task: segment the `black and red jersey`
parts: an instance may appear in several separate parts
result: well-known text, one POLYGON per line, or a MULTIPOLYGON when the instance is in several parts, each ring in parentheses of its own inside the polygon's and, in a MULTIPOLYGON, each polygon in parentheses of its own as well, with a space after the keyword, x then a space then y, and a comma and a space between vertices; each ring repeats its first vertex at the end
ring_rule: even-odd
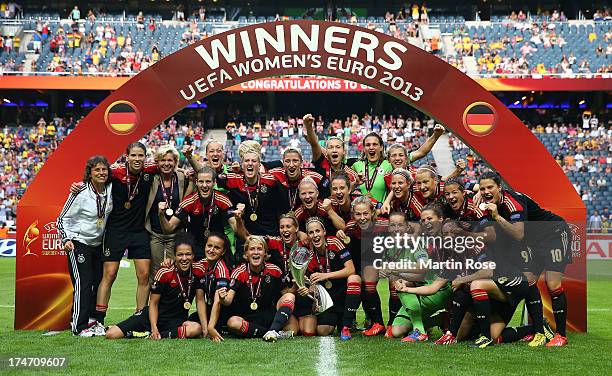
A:
MULTIPOLYGON (((444 195, 444 190, 445 182, 438 177, 439 181, 436 187, 435 191, 429 198, 425 198, 422 194, 420 190, 414 189, 414 194, 417 200, 424 206, 428 204, 439 203, 441 206, 444 195)), ((412 189, 415 186, 413 185, 412 189)))
POLYGON ((341 172, 345 173, 349 178, 352 185, 357 182, 359 177, 357 173, 346 164, 343 164, 341 170, 337 172, 332 170, 331 164, 328 158, 322 153, 318 159, 313 161, 314 170, 323 177, 320 186, 319 197, 324 199, 330 196, 331 192, 331 180, 335 174, 341 172))
MULTIPOLYGON (((496 235, 496 241, 489 247, 489 253, 496 263, 496 268, 494 273, 497 277, 501 275, 508 276, 519 273, 525 266, 525 261, 522 253, 526 251, 526 247, 523 241, 516 240, 500 226, 494 220, 496 235)), ((523 222, 527 221, 527 212, 523 204, 510 191, 502 190, 500 199, 496 204, 499 215, 510 223, 523 222)))
POLYGON ((525 208, 527 221, 525 231, 526 240, 529 245, 534 245, 541 242, 545 238, 556 232, 557 230, 567 228, 567 225, 564 219, 560 216, 543 208, 528 195, 514 191, 508 193, 521 202, 525 208))
POLYGON ((389 230, 389 222, 387 219, 377 218, 364 229, 359 226, 357 222, 353 220, 348 222, 344 231, 345 233, 351 240, 348 246, 350 250, 351 256, 355 265, 356 272, 361 274, 362 260, 362 255, 368 257, 373 249, 373 240, 375 236, 387 234, 389 230))
POLYGON ((204 289, 206 296, 206 301, 208 306, 211 307, 214 300, 215 292, 219 289, 229 287, 229 282, 231 275, 229 270, 224 261, 221 259, 211 263, 210 263, 205 259, 195 263, 204 271, 204 275, 199 281, 200 286, 204 289))
POLYGON ((125 232, 138 232, 145 231, 145 216, 149 193, 152 185, 154 176, 158 170, 157 164, 146 162, 142 171, 137 176, 130 173, 126 163, 112 165, 110 173, 112 183, 113 209, 109 217, 107 224, 107 230, 125 232), (125 205, 129 201, 129 210, 125 205), (130 188, 131 192, 128 192, 128 182, 130 188), (130 193, 134 196, 130 199, 130 193))
MULTIPOLYGON (((346 209, 341 208, 337 200, 334 197, 330 198, 332 207, 335 212, 347 223, 352 219, 352 213, 349 204, 349 209, 345 210, 346 209)), ((362 195, 359 189, 354 189, 349 195, 349 203, 352 203, 354 200, 362 195)), ((374 198, 370 198, 375 207, 379 204, 374 198)))
POLYGON ((282 272, 280 268, 272 263, 266 262, 263 270, 259 273, 252 272, 248 264, 244 263, 237 267, 232 273, 230 283, 230 289, 235 290, 235 295, 231 307, 233 314, 241 316, 258 312, 268 312, 276 309, 277 302, 281 295, 282 284, 282 272), (257 302, 257 307, 254 311, 251 307, 252 302, 257 302))
POLYGON ((223 233, 228 220, 232 215, 230 210, 233 206, 228 196, 214 189, 211 197, 206 201, 200 197, 199 192, 194 192, 183 199, 174 215, 184 223, 188 231, 194 236, 196 244, 203 246, 206 238, 205 231, 223 233))
POLYGON ((184 308, 185 302, 193 302, 197 289, 204 289, 200 282, 206 272, 200 263, 194 263, 190 271, 185 273, 179 272, 175 265, 168 268, 160 268, 154 277, 154 281, 151 286, 151 294, 157 294, 161 295, 158 308, 159 316, 159 320, 178 319, 187 320, 189 310, 184 308))
POLYGON ((323 177, 321 175, 314 171, 302 168, 301 171, 301 175, 296 181, 289 181, 285 168, 280 167, 271 169, 268 172, 274 176, 280 184, 279 189, 279 197, 277 203, 280 207, 282 213, 286 213, 297 208, 300 204, 298 189, 300 182, 307 177, 311 178, 316 184, 320 191, 320 184, 323 177))
POLYGON ((326 232, 331 233, 335 233, 336 230, 331 221, 329 217, 328 213, 323 207, 322 200, 318 200, 317 204, 315 208, 313 208, 314 212, 309 211, 306 207, 302 204, 296 209, 294 213, 299 225, 299 229, 304 232, 306 232, 306 222, 309 218, 314 217, 319 217, 324 223, 326 232))
POLYGON ((418 221, 423 207, 423 203, 416 196, 412 190, 409 190, 408 199, 403 201, 399 199, 393 198, 390 205, 391 207, 391 212, 398 212, 403 213, 408 221, 418 221))
POLYGON ((462 221, 467 222, 476 222, 480 221, 483 217, 490 217, 489 213, 481 210, 473 203, 473 198, 466 195, 462 206, 458 211, 453 210, 449 204, 445 203, 444 208, 444 217, 450 219, 462 221))
MULTIPOLYGON (((312 258, 307 268, 307 275, 314 273, 325 273, 338 271, 343 269, 347 261, 352 260, 352 258, 349 250, 345 248, 344 243, 334 236, 328 236, 326 239, 326 246, 327 254, 321 254, 316 251, 312 250, 312 258)), ((346 292, 346 278, 340 279, 330 279, 332 286, 328 291, 332 297, 337 296, 346 292)))
MULTIPOLYGON (((393 172, 385 174, 384 179, 388 192, 392 190, 391 185, 392 178, 393 176, 393 172)), ((416 176, 417 168, 412 165, 409 165, 407 169, 411 177, 412 177, 413 181, 416 180, 416 176)))
POLYGON ((233 204, 243 203, 246 207, 243 217, 246 227, 250 234, 257 235, 278 235, 278 219, 281 214, 281 209, 278 204, 280 195, 279 190, 280 183, 276 180, 274 176, 268 173, 260 173, 259 178, 259 184, 249 185, 246 182, 243 174, 228 173, 218 177, 217 184, 221 187, 228 190, 228 196, 233 204), (255 207, 252 207, 247 190, 250 194, 251 200, 255 201, 255 207), (252 220, 250 215, 255 213, 258 219, 252 220))

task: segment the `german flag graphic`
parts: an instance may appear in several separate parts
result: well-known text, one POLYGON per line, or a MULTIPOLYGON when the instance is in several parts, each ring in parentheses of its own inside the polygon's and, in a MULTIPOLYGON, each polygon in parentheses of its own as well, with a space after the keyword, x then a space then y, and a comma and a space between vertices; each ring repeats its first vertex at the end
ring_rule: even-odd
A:
POLYGON ((138 115, 134 106, 130 103, 126 101, 116 101, 107 108, 105 116, 105 121, 110 130, 115 133, 123 135, 131 133, 136 128, 138 121, 138 115))
POLYGON ((484 136, 492 132, 496 124, 496 114, 494 108, 489 104, 485 102, 476 102, 467 107, 463 116, 463 123, 465 128, 473 135, 480 136, 484 136))

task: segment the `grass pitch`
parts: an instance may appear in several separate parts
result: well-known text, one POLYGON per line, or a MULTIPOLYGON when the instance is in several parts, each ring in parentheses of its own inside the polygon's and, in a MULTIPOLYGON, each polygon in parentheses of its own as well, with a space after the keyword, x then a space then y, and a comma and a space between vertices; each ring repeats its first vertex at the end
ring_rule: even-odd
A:
MULTIPOLYGON (((349 375, 382 374, 467 375, 488 374, 563 375, 612 374, 612 326, 609 322, 612 318, 612 289, 612 261, 592 261, 588 263, 588 310, 589 334, 569 334, 570 345, 563 348, 530 348, 524 343, 504 345, 481 350, 473 349, 464 344, 447 347, 434 346, 431 342, 423 344, 403 344, 398 340, 389 340, 382 337, 366 338, 356 333, 350 342, 341 342, 336 336, 324 338, 298 338, 272 344, 257 340, 228 339, 219 345, 207 340, 166 340, 162 341, 136 340, 108 341, 102 338, 74 338, 69 331, 45 338, 40 331, 13 331, 14 303, 15 259, 0 258, 0 356, 2 363, 0 374, 77 374, 81 375, 134 374, 186 375, 195 373, 240 375, 245 374, 349 375), (5 358, 14 357, 67 357, 67 367, 58 369, 7 368, 5 358)), ((114 287, 106 324, 118 322, 132 314, 135 295, 135 278, 133 269, 122 268, 114 287)), ((382 311, 386 312, 386 289, 381 289, 382 311)))

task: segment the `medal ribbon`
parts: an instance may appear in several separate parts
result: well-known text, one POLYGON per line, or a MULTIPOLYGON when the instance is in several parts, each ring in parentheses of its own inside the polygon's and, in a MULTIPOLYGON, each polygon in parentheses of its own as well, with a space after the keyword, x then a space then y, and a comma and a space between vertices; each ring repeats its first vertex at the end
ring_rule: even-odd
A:
POLYGON ((263 275, 265 271, 265 265, 258 279, 256 290, 255 292, 253 289, 253 285, 252 278, 253 278, 250 266, 249 264, 247 267, 249 275, 248 283, 252 300, 253 300, 254 303, 256 300, 260 295, 261 282, 263 278, 263 275))
POLYGON ((365 184, 366 190, 369 194, 370 193, 374 185, 378 172, 379 167, 382 163, 382 159, 376 164, 375 169, 371 180, 369 174, 369 169, 370 163, 366 159, 365 164, 365 184))
POLYGON ((131 202, 135 196, 140 180, 142 173, 139 173, 138 178, 134 186, 134 188, 132 192, 130 174, 128 164, 126 161, 126 181, 128 194, 128 198, 127 202, 131 202))
POLYGON ((258 203, 258 198, 260 186, 260 182, 259 175, 257 177, 256 189, 255 190, 256 194, 254 198, 254 200, 251 196, 251 194, 248 188, 248 184, 246 180, 246 177, 244 177, 244 183, 246 192, 248 197, 249 203, 251 207, 252 213, 254 213, 257 211, 258 203))
POLYGON ((282 254, 284 265, 284 271, 285 278, 289 278, 290 269, 289 266, 289 258, 290 254, 298 245, 298 241, 296 240, 293 246, 290 247, 289 251, 287 251, 286 245, 283 241, 283 256, 282 254))
POLYGON ((293 209, 297 200, 298 193, 298 189, 296 187, 295 192, 296 193, 292 196, 290 187, 288 187, 288 196, 290 208, 290 210, 294 210, 293 209))
POLYGON ((104 217, 107 203, 106 190, 106 186, 103 195, 104 197, 101 196, 93 185, 94 184, 90 183, 92 189, 95 194, 96 198, 97 214, 97 218, 99 219, 103 219, 104 217))
MULTIPOLYGON (((212 291, 212 285, 214 273, 218 260, 212 265, 212 267, 209 266, 205 272, 204 279, 205 283, 204 284, 206 287, 205 294, 206 292, 207 301, 212 291)), ((211 295, 214 296, 214 293, 211 295)))
MULTIPOLYGON (((331 269, 330 271, 329 253, 326 245, 325 250, 325 269, 326 273, 330 273, 331 269)), ((322 272, 323 271, 323 267, 321 263, 321 261, 319 257, 318 251, 315 251, 315 254, 317 262, 320 272, 322 272)))
MULTIPOLYGON (((209 231, 209 229, 212 217, 213 208, 215 197, 215 191, 213 190, 211 197, 210 203, 207 215, 207 219, 204 222, 203 226, 205 229, 205 233, 209 231)), ((205 207, 204 203, 202 207, 205 207)))
POLYGON ((189 302, 189 298, 191 291, 192 283, 193 281, 192 268, 190 267, 188 283, 188 287, 187 294, 185 294, 185 290, 182 284, 179 272, 178 271, 176 272, 179 285, 181 292, 181 294, 186 302, 189 302))
POLYGON ((163 198, 167 205, 167 208, 171 208, 172 201, 174 190, 174 176, 175 178, 174 172, 171 178, 171 180, 170 192, 168 196, 168 194, 165 187, 164 188, 163 180, 160 175, 160 186, 163 198))

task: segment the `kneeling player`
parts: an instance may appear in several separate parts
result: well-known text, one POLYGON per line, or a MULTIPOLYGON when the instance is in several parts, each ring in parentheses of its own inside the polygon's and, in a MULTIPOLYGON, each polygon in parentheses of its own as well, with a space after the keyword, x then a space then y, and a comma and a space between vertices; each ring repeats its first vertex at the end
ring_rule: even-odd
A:
POLYGON ((152 284, 149 304, 126 320, 108 329, 106 333, 106 339, 116 339, 133 336, 134 332, 143 332, 150 331, 150 339, 172 338, 194 338, 202 335, 202 327, 206 328, 207 318, 203 287, 198 283, 204 276, 204 270, 200 267, 194 265, 193 239, 187 234, 181 233, 176 237, 175 248, 175 262, 173 267, 159 269, 152 284), (197 310, 201 325, 195 322, 187 320, 193 297, 196 296, 197 310))
MULTIPOLYGON (((429 271, 424 274, 424 284, 418 282, 416 287, 414 281, 397 280, 396 287, 402 306, 393 323, 393 336, 397 337, 405 335, 409 329, 413 328, 412 333, 404 338, 401 342, 421 342, 429 340, 426 329, 433 324, 432 318, 438 311, 445 310, 452 297, 452 292, 448 277, 443 273, 435 273, 429 271)), ((421 219, 424 235, 431 236, 440 236, 443 220, 442 209, 435 205, 426 205, 421 212, 421 219)), ((453 261, 452 255, 446 250, 435 247, 431 255, 435 262, 453 261)), ((413 255, 413 261, 421 263, 429 258, 425 249, 416 249, 413 255)))
POLYGON ((260 236, 248 236, 244 246, 244 255, 246 262, 237 267, 232 273, 229 290, 222 288, 217 291, 221 302, 224 306, 230 306, 232 314, 227 323, 229 329, 244 338, 263 338, 268 341, 275 341, 281 338, 289 338, 293 336, 293 331, 288 329, 288 322, 292 313, 295 301, 295 295, 289 292, 281 295, 282 283, 282 272, 279 267, 265 261, 269 256, 268 249, 265 239, 260 236))
MULTIPOLYGON (((332 334, 336 326, 340 329, 340 339, 345 340, 351 339, 350 328, 355 318, 360 301, 361 289, 360 290, 361 280, 359 276, 355 274, 355 268, 349 251, 345 249, 343 244, 334 236, 326 237, 325 227, 321 219, 314 217, 307 221, 306 227, 313 249, 313 256, 307 270, 310 281, 313 285, 317 283, 323 285, 330 295, 334 305, 317 316, 311 314, 305 315, 299 315, 300 328, 303 333, 314 333, 316 328, 317 335, 326 336, 332 334)), ((305 297, 309 292, 307 288, 302 288, 297 292, 301 295, 300 300, 309 299, 305 297)))

